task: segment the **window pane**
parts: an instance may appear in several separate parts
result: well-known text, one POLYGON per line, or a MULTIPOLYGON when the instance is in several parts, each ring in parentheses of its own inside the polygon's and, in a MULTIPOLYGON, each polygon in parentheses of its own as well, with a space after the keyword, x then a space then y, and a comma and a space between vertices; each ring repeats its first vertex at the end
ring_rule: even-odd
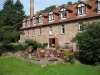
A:
POLYGON ((33 28, 33 36, 35 36, 35 30, 33 28))
POLYGON ((64 25, 61 25, 61 34, 64 34, 65 33, 65 29, 64 25))
POLYGON ((52 35, 52 27, 50 27, 49 30, 50 35, 52 35))
POLYGON ((43 29, 39 28, 39 35, 42 35, 42 30, 43 29))
POLYGON ((98 11, 100 11, 100 0, 98 3, 98 11))

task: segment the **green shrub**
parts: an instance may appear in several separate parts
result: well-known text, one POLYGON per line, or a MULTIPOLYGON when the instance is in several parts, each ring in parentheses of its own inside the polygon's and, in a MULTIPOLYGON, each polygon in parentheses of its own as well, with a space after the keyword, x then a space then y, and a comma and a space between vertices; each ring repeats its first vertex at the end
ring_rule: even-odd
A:
POLYGON ((26 43, 10 43, 9 46, 9 50, 15 52, 21 50, 25 50, 27 48, 28 44, 26 43))
POLYGON ((3 44, 0 44, 0 57, 4 51, 4 47, 3 44))
POLYGON ((100 63, 100 23, 98 22, 96 23, 94 23, 87 25, 86 30, 82 32, 77 34, 75 38, 74 37, 73 42, 76 42, 79 48, 80 51, 81 49, 80 56, 80 60, 82 63, 89 64, 96 64, 97 62, 100 63))
POLYGON ((74 56, 73 52, 72 52, 69 50, 64 50, 64 55, 65 61, 66 59, 69 63, 73 64, 74 62, 74 56))
POLYGON ((43 43, 43 48, 47 47, 48 45, 48 43, 43 43))
POLYGON ((27 40, 24 42, 28 44, 28 46, 33 46, 33 47, 35 51, 37 48, 43 48, 43 45, 35 40, 29 40, 31 39, 27 40))

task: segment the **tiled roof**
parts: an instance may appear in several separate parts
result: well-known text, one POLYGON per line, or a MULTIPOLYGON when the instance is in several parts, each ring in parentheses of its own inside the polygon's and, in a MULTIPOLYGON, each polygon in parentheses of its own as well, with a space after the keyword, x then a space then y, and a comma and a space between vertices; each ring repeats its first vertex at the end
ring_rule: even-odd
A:
MULTIPOLYGON (((64 20, 60 20, 59 18, 60 12, 60 8, 58 8, 52 12, 55 14, 58 14, 56 15, 57 21, 55 21, 51 23, 45 22, 41 25, 37 24, 36 26, 24 27, 25 28, 22 27, 21 29, 29 28, 41 26, 47 25, 55 23, 65 22, 74 20, 88 18, 93 17, 100 16, 100 14, 97 14, 97 0, 93 0, 93 1, 82 2, 78 2, 78 4, 70 5, 65 5, 64 8, 68 10, 67 13, 68 11, 67 16, 68 17, 64 20), (86 11, 86 15, 82 16, 77 16, 77 7, 80 3, 84 3, 87 7, 86 11)), ((45 21, 49 21, 46 19, 48 19, 48 15, 49 12, 45 13, 40 14, 44 16, 43 17, 47 17, 47 18, 45 18, 44 22, 45 21)), ((40 17, 38 16, 40 15, 35 15, 36 18, 40 17)))

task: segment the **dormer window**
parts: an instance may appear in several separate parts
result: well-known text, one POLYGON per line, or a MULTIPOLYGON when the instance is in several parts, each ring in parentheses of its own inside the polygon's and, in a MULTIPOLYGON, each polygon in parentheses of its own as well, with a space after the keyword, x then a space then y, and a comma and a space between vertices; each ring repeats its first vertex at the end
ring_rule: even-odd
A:
POLYGON ((60 12, 60 15, 61 19, 66 19, 66 9, 64 8, 62 8, 60 12))
POLYGON ((100 0, 98 0, 98 12, 100 12, 100 0))
POLYGON ((33 25, 36 25, 36 19, 37 18, 33 17, 33 25))
POLYGON ((25 27, 25 21, 23 19, 23 27, 25 27))
POLYGON ((86 8, 85 4, 79 4, 78 7, 78 16, 82 16, 86 14, 86 8))
POLYGON ((50 12, 49 15, 49 22, 53 22, 54 20, 54 16, 53 12, 50 12))
POLYGON ((30 19, 28 19, 27 22, 27 26, 30 26, 30 19))
POLYGON ((39 17, 39 24, 43 24, 43 16, 41 14, 39 17))

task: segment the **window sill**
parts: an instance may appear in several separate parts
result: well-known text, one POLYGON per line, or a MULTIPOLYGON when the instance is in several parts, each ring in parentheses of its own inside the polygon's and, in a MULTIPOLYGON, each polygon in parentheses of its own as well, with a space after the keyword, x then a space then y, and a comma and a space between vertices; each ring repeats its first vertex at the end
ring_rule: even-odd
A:
POLYGON ((27 26, 30 27, 30 25, 27 26))
POLYGON ((97 14, 100 14, 100 11, 97 11, 97 14))
POLYGON ((61 20, 66 20, 68 18, 61 18, 61 20))
POLYGON ((78 17, 87 16, 85 15, 87 14, 83 14, 81 15, 76 16, 78 17))
POLYGON ((61 33, 60 35, 65 35, 65 33, 61 33))
POLYGON ((52 34, 49 34, 49 36, 52 36, 52 34))
POLYGON ((43 24, 44 23, 39 23, 39 25, 43 24))
POLYGON ((38 35, 41 36, 42 36, 42 34, 38 35))
POLYGON ((32 36, 32 37, 36 37, 34 36, 36 35, 32 36))
POLYGON ((33 24, 34 27, 36 24, 33 24))
POLYGON ((49 23, 54 22, 54 20, 50 21, 49 22, 49 23))

